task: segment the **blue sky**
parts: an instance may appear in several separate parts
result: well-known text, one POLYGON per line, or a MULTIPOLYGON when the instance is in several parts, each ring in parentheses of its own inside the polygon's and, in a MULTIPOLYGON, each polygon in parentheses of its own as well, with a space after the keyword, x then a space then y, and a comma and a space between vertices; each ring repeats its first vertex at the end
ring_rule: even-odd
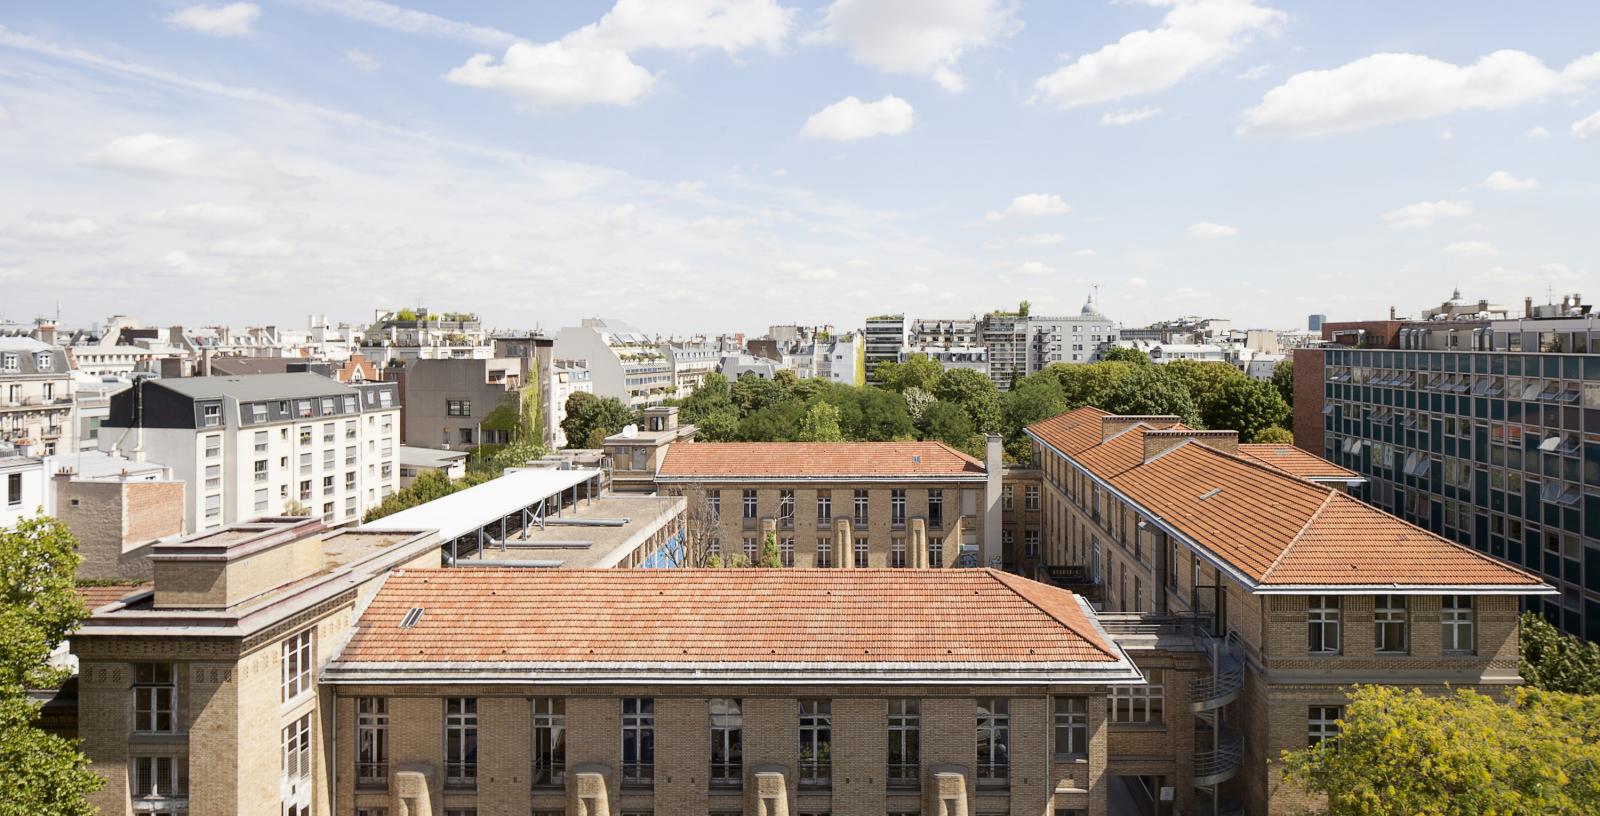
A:
POLYGON ((0 317, 18 320, 61 309, 70 324, 128 312, 153 323, 300 324, 311 311, 358 321, 380 307, 410 303, 478 311, 494 326, 556 326, 601 313, 658 333, 758 331, 770 323, 830 322, 849 327, 882 310, 951 318, 1029 299, 1042 311, 1075 311, 1096 284, 1103 312, 1130 324, 1197 312, 1256 326, 1296 328, 1311 311, 1354 320, 1433 306, 1459 284, 1465 296, 1513 303, 1591 287, 1600 259, 1600 7, 1584 2, 1406 2, 870 0, 636 0, 516 3, 349 0, 257 0, 253 3, 69 2, 0 6, 0 317))

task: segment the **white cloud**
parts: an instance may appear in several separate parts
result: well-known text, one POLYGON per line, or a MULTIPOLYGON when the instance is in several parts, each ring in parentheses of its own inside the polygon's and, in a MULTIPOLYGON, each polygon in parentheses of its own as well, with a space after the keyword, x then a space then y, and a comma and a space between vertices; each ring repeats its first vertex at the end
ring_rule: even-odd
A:
POLYGON ((174 250, 165 254, 162 259, 163 263, 169 268, 175 270, 180 270, 190 265, 191 259, 187 252, 179 250, 174 250))
POLYGON ((215 254, 237 257, 254 258, 286 257, 294 251, 294 244, 275 236, 256 239, 225 239, 212 245, 211 252, 215 254))
POLYGON ((1100 121, 1103 126, 1121 126, 1133 124, 1160 115, 1161 109, 1157 107, 1143 107, 1135 109, 1120 110, 1103 114, 1100 121))
POLYGON ((509 46, 499 64, 491 54, 478 54, 446 74, 447 81, 468 86, 508 91, 539 108, 564 108, 596 103, 631 105, 651 90, 657 77, 633 62, 622 50, 573 47, 557 42, 539 45, 519 42, 509 46))
POLYGON ((372 74, 381 68, 381 62, 371 54, 356 48, 350 48, 343 53, 347 62, 361 71, 372 74))
POLYGON ((991 211, 984 217, 989 221, 999 221, 1009 219, 1064 214, 1071 211, 1071 207, 1056 194, 1032 193, 1018 196, 1002 211, 991 211))
POLYGON ((259 7, 255 3, 240 2, 221 6, 196 5, 178 11, 165 18, 173 26, 213 36, 228 37, 249 36, 252 32, 252 26, 261 13, 259 7))
POLYGON ((494 48, 506 47, 520 39, 515 35, 495 28, 460 22, 428 13, 407 9, 379 0, 293 0, 297 5, 395 31, 444 37, 494 48))
POLYGON ((1056 270, 1052 267, 1036 260, 1031 260, 1022 263, 1013 268, 1012 273, 1017 275, 1030 276, 1037 276, 1052 273, 1056 270))
POLYGON ((1559 71, 1547 67, 1541 60, 1519 50, 1500 50, 1464 67, 1412 53, 1376 53, 1334 69, 1300 72, 1266 93, 1259 105, 1244 112, 1238 131, 1302 135, 1330 133, 1432 117, 1457 111, 1502 109, 1557 95, 1577 92, 1600 77, 1600 52, 1578 59, 1559 71))
POLYGON ((273 166, 264 156, 251 148, 225 153, 208 150, 192 139, 152 133, 117 138, 83 156, 80 160, 83 165, 137 175, 222 179, 259 183, 284 182, 292 177, 273 166))
POLYGON ((1482 182, 1482 186, 1495 191, 1524 191, 1539 188, 1539 183, 1537 179, 1530 178, 1520 179, 1505 171, 1494 171, 1482 182))
POLYGON ((245 206, 203 202, 153 211, 137 219, 141 223, 153 225, 183 227, 201 226, 212 227, 252 226, 262 223, 266 217, 261 211, 245 206))
POLYGON ((1148 281, 1142 277, 1135 276, 1126 280, 1126 286, 1130 288, 1141 289, 1148 287, 1148 281))
POLYGON ((50 241, 83 238, 99 232, 104 228, 98 222, 86 217, 35 211, 28 213, 22 221, 6 232, 18 237, 50 241))
POLYGON ((1256 34, 1274 34, 1288 17, 1283 11, 1256 5, 1255 0, 1152 0, 1152 4, 1173 6, 1157 29, 1134 31, 1092 53, 1083 56, 1036 81, 1034 100, 1070 108, 1166 89, 1175 86, 1194 73, 1214 65, 1238 52, 1256 34))
POLYGON ((1411 204, 1382 214, 1381 218, 1393 229, 1414 229, 1427 227, 1440 219, 1465 217, 1471 215, 1473 211, 1472 206, 1467 201, 1436 201, 1411 204))
POLYGON ((4 106, 0 106, 0 128, 11 124, 14 122, 14 117, 4 106))
POLYGON ((1575 122, 1571 125, 1571 134, 1578 139, 1588 139, 1595 138, 1600 139, 1600 111, 1597 112, 1575 122))
POLYGON ((1096 250, 1086 248, 1077 250, 1072 253, 1074 257, 1092 257, 1097 255, 1096 250))
POLYGON ((1548 130, 1541 126, 1536 126, 1528 131, 1528 137, 1538 139, 1548 138, 1550 134, 1548 130))
POLYGON ((596 23, 569 34, 564 40, 570 44, 625 50, 644 49, 687 50, 712 48, 731 53, 754 47, 775 51, 782 47, 793 25, 794 10, 780 6, 775 0, 618 0, 615 6, 596 23))
POLYGON ((850 141, 882 135, 897 135, 907 131, 914 125, 914 110, 908 102, 890 94, 875 102, 863 102, 857 97, 851 96, 824 108, 809 118, 800 132, 804 138, 838 141, 850 141))
POLYGON ((1447 245, 1443 248, 1444 253, 1460 257, 1487 257, 1496 256, 1500 253, 1497 248, 1488 242, 1474 240, 1454 242, 1447 245))
POLYGON ((1239 232, 1235 227, 1207 221, 1202 221, 1188 227, 1187 232, 1191 237, 1200 238, 1229 238, 1237 236, 1239 232))
POLYGON ((1268 64, 1259 64, 1235 75, 1235 78, 1242 80, 1251 81, 1257 80, 1263 78, 1271 72, 1272 66, 1268 64))
POLYGON ((812 40, 844 43, 854 61, 885 72, 930 77, 949 92, 964 90, 966 80, 955 70, 963 54, 1020 31, 1012 0, 835 0, 827 9, 821 30, 812 40))
POLYGON ((1058 233, 1039 233, 1017 239, 1017 243, 1025 245, 1040 246, 1058 245, 1064 242, 1065 236, 1058 233))
POLYGON ((799 261, 786 261, 778 265, 778 270, 781 276, 807 281, 825 281, 837 279, 840 272, 830 267, 819 267, 799 261))

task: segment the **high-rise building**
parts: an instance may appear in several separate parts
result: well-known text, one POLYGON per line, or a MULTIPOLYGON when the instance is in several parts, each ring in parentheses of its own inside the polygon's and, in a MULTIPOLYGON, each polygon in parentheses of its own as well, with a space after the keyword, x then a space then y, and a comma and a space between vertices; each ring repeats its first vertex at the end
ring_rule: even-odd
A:
POLYGON ((1308 331, 1319 332, 1327 319, 1326 314, 1312 314, 1308 316, 1307 325, 1308 331))
POLYGON ((876 383, 876 368, 880 362, 898 362, 901 349, 907 344, 907 323, 904 314, 874 316, 867 318, 864 329, 865 365, 865 375, 867 383, 876 383))

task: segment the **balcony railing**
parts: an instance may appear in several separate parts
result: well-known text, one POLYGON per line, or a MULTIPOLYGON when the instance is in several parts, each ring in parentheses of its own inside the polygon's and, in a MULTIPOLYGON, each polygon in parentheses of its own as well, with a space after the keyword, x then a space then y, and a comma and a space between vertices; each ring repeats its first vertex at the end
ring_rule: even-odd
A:
POLYGON ((1206 745, 1204 750, 1197 750, 1193 757, 1193 770, 1194 784, 1203 787, 1214 786, 1233 778, 1242 764, 1244 749, 1244 741, 1242 735, 1223 725, 1216 737, 1214 746, 1206 745))
POLYGON ((813 788, 826 788, 831 786, 831 761, 826 759, 820 760, 801 759, 798 764, 798 779, 800 787, 813 788))
POLYGON ((653 763, 623 763, 622 768, 621 781, 624 786, 633 787, 653 787, 653 763))
POLYGON ((742 763, 735 761, 728 762, 711 762, 709 781, 711 789, 729 790, 742 788, 742 763))
POLYGON ((888 766, 887 773, 887 786, 892 789, 905 790, 914 790, 920 787, 920 765, 916 763, 893 763, 888 766))

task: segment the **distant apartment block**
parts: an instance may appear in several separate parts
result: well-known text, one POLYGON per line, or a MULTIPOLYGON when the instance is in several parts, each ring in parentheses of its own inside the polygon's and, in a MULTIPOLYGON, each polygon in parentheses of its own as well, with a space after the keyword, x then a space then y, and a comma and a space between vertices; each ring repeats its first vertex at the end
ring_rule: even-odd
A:
POLYGON ((877 383, 876 369, 881 362, 897 362, 908 338, 906 318, 903 314, 873 316, 867 318, 863 332, 865 373, 866 381, 870 384, 877 383))
POLYGON ((189 486, 185 522, 188 530, 207 530, 265 515, 281 515, 298 507, 332 525, 352 522, 398 487, 399 409, 398 386, 392 382, 349 386, 312 373, 294 373, 231 378, 215 377, 146 380, 113 396, 109 417, 101 431, 100 450, 165 464, 189 486))
POLYGON ((593 391, 597 396, 617 398, 630 407, 639 408, 660 403, 674 392, 673 364, 654 339, 616 320, 595 318, 581 320, 581 326, 561 328, 555 339, 553 354, 557 359, 585 361, 589 369, 593 391))
POLYGON ((47 504, 46 491, 48 483, 44 462, 41 458, 18 455, 9 448, 0 449, 0 528, 9 527, 24 519, 35 517, 45 510, 47 504))
POLYGON ((73 418, 74 400, 73 375, 67 355, 60 348, 27 337, 0 337, 0 443, 14 448, 21 453, 40 456, 76 449, 78 432, 73 418))
POLYGON ((536 399, 535 393, 526 390, 528 373, 521 358, 413 359, 406 364, 403 375, 398 378, 401 388, 401 417, 403 444, 423 448, 469 450, 480 445, 502 445, 509 442, 524 408, 523 399, 536 399))
POLYGON ((361 335, 359 350, 381 370, 397 362, 403 364, 414 359, 481 359, 493 357, 495 353, 494 345, 474 313, 430 313, 426 308, 391 310, 378 310, 372 323, 361 335))
POLYGON ((548 401, 545 408, 545 424, 548 430, 545 446, 552 448, 565 448, 569 442, 561 425, 566 417, 566 404, 574 393, 593 393, 593 379, 585 361, 565 360, 554 360, 549 386, 544 393, 548 401))

